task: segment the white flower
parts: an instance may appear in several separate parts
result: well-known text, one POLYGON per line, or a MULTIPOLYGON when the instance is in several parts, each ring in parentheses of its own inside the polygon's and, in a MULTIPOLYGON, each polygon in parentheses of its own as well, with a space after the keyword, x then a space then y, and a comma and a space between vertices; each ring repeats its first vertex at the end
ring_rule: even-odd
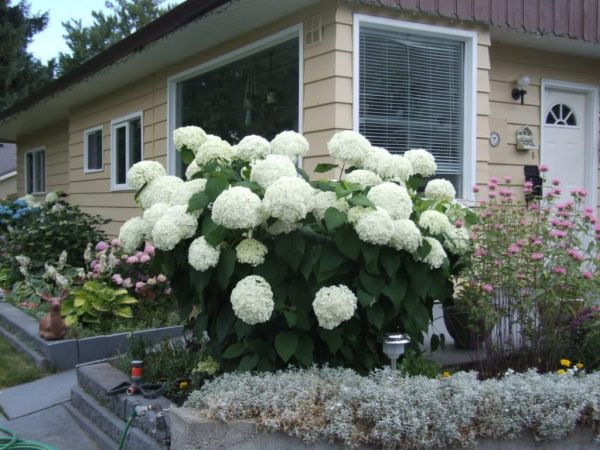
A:
POLYGON ((166 213, 170 206, 166 203, 157 203, 154 204, 143 212, 143 217, 148 226, 150 233, 158 220, 166 213))
POLYGON ((212 207, 212 220, 217 224, 229 229, 251 229, 261 224, 264 218, 264 209, 260 198, 248 188, 240 186, 235 186, 223 191, 215 200, 212 207))
POLYGON ((227 164, 231 162, 233 155, 233 148, 229 143, 216 136, 209 135, 205 143, 201 145, 196 153, 195 160, 196 164, 200 167, 203 167, 211 162, 216 161, 227 164))
POLYGON ((296 177, 281 177, 275 181, 266 189, 263 202, 266 212, 272 217, 278 218, 287 222, 295 222, 302 219, 312 210, 313 200, 313 188, 303 179, 296 177))
POLYGON ((289 158, 282 155, 268 155, 265 159, 256 161, 252 164, 250 180, 255 182, 265 189, 271 185, 276 180, 281 177, 293 177, 297 176, 296 168, 289 158))
POLYGON ((313 198, 313 207, 312 212, 317 220, 323 220, 324 218, 325 212, 328 208, 332 207, 340 211, 344 212, 348 211, 348 205, 345 199, 342 198, 338 199, 335 193, 330 191, 317 191, 313 198))
POLYGON ((386 245, 392 237, 393 229, 393 221, 389 214, 386 210, 378 208, 377 210, 369 210, 359 217, 354 227, 359 238, 363 241, 378 245, 386 245))
POLYGON ((198 223, 197 218, 193 215, 186 213, 187 209, 187 205, 176 205, 168 208, 165 213, 156 223, 152 230, 152 240, 156 248, 166 251, 172 250, 181 240, 193 237, 196 231, 198 223))
POLYGON ((435 179, 428 182, 425 188, 424 193, 426 197, 436 200, 441 201, 446 201, 451 202, 456 197, 456 192, 454 187, 451 182, 445 179, 435 179))
POLYGON ((413 168, 411 164, 407 159, 400 155, 392 154, 388 154, 386 155, 382 155, 377 162, 377 173, 385 180, 389 180, 405 182, 413 175, 413 168))
POLYGON ((241 263, 248 264, 255 267, 263 263, 268 252, 267 247, 256 239, 248 238, 241 241, 236 248, 236 252, 237 260, 241 263))
POLYGON ((163 166, 159 162, 153 161, 141 161, 134 164, 129 170, 127 174, 127 181, 129 186, 133 189, 137 191, 141 189, 145 185, 160 177, 165 176, 166 172, 163 166))
POLYGON ((421 246, 423 237, 419 229, 413 221, 406 219, 394 221, 393 226, 393 230, 389 245, 399 251, 404 250, 413 253, 421 246))
POLYGON ((368 170, 358 169, 351 172, 345 176, 346 181, 353 183, 359 184, 363 188, 374 186, 382 183, 381 177, 374 172, 368 170))
POLYGON ((368 150, 365 158, 361 165, 361 169, 369 170, 378 174, 380 167, 382 160, 391 155, 386 149, 379 147, 371 146, 368 150))
POLYGON ((369 207, 357 206, 353 206, 355 207, 351 207, 348 211, 348 222, 354 225, 355 225, 362 216, 367 213, 371 211, 373 211, 373 209, 369 207))
POLYGON ((300 228, 301 228, 301 223, 295 222, 288 222, 281 220, 276 220, 273 224, 267 227, 267 232, 272 235, 287 234, 300 228))
POLYGON ((231 302, 234 313, 239 319, 248 324, 252 325, 267 322, 271 316, 274 308, 273 293, 269 284, 264 278, 256 275, 250 275, 239 281, 231 292, 231 302))
POLYGON ((34 207, 35 203, 36 204, 34 196, 32 194, 28 194, 24 196, 18 199, 18 200, 22 200, 26 202, 29 208, 30 207, 34 207))
POLYGON ((172 205, 188 205, 191 198, 195 193, 203 192, 205 188, 207 180, 202 178, 198 178, 193 180, 182 183, 184 184, 179 184, 173 192, 171 196, 170 203, 172 205))
POLYGON ((308 152, 309 144, 307 140, 299 133, 292 131, 283 131, 273 138, 270 144, 272 154, 282 155, 286 156, 293 161, 299 156, 303 156, 308 152))
POLYGON ((207 139, 207 135, 202 128, 194 126, 188 126, 175 129, 173 135, 174 144, 176 151, 181 151, 184 147, 187 148, 196 154, 201 145, 205 143, 207 139))
POLYGON ((462 255, 469 249, 470 245, 470 237, 469 233, 467 229, 462 227, 460 228, 452 226, 450 229, 444 242, 446 248, 452 253, 458 255, 462 255))
POLYGON ((218 264, 220 253, 220 249, 214 247, 206 242, 204 237, 202 236, 195 239, 190 245, 188 252, 188 262, 193 268, 199 271, 205 271, 210 268, 214 267, 218 264))
POLYGON ((452 227, 452 225, 446 215, 440 212, 433 210, 428 210, 421 213, 419 220, 419 226, 427 230, 433 234, 449 233, 452 227))
POLYGON ((412 166, 414 174, 419 174, 423 176, 431 176, 435 174, 437 167, 435 160, 432 154, 423 149, 412 149, 404 153, 404 157, 409 161, 412 166))
POLYGON ((412 212, 412 202, 406 188, 391 182, 385 182, 376 186, 372 187, 367 195, 368 199, 376 206, 384 209, 389 212, 391 218, 395 220, 408 219, 412 212))
POLYGON ((432 269, 436 269, 442 266, 447 255, 443 248, 442 244, 436 239, 431 237, 425 237, 424 240, 428 242, 431 247, 430 251, 427 255, 422 261, 428 264, 432 269))
POLYGON ((141 245, 148 231, 148 225, 142 217, 134 217, 125 222, 121 227, 119 233, 119 237, 123 250, 127 253, 132 253, 141 245))
POLYGON ((143 209, 147 209, 156 203, 170 203, 173 193, 184 183, 182 179, 174 176, 163 176, 153 180, 142 190, 139 196, 139 200, 143 209))
POLYGON ((242 161, 249 162, 259 159, 263 159, 271 152, 271 145, 268 140, 260 136, 254 135, 250 135, 243 138, 238 144, 233 147, 234 157, 235 158, 242 161))
POLYGON ((347 130, 336 133, 329 141, 327 147, 330 154, 335 161, 345 163, 351 166, 355 166, 360 167, 363 163, 367 156, 371 145, 365 137, 358 133, 348 130, 347 130))
POLYGON ((312 306, 319 323, 322 328, 330 330, 335 328, 343 322, 352 318, 357 306, 357 298, 351 290, 346 285, 337 285, 339 286, 322 287, 316 294, 312 306))
POLYGON ((45 200, 48 203, 53 203, 58 201, 59 199, 58 195, 57 193, 53 191, 54 192, 50 192, 46 195, 45 200))
POLYGON ((193 176, 197 173, 201 171, 200 167, 197 164, 195 160, 193 160, 187 167, 185 172, 185 176, 187 180, 191 180, 193 176))
POLYGON ((57 213, 62 211, 66 208, 61 204, 57 203, 52 206, 51 211, 53 213, 57 213))

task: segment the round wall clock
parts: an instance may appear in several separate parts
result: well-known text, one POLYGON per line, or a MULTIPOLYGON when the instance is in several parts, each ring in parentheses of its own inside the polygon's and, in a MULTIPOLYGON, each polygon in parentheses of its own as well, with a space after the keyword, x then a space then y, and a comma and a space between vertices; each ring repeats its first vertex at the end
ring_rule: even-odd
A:
POLYGON ((495 132, 491 132, 489 138, 489 142, 492 147, 496 147, 499 145, 500 141, 500 136, 497 132, 493 131, 495 132))

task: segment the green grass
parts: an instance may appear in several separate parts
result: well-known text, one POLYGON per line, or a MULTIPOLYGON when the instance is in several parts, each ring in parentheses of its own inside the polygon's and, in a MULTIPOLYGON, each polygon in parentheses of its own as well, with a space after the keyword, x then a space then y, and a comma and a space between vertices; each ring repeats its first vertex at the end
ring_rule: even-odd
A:
POLYGON ((28 359, 12 348, 6 339, 0 336, 0 389, 28 382, 41 377, 41 373, 28 359))

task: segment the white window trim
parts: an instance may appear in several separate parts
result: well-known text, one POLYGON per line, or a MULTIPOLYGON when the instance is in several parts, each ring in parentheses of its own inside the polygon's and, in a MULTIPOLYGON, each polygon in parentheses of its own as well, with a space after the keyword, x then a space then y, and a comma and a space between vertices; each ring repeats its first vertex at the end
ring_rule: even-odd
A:
MULTIPOLYGON (((144 146, 144 132, 143 111, 139 111, 118 118, 111 121, 111 191, 131 191, 132 189, 128 186, 127 182, 123 184, 116 184, 116 136, 115 129, 133 119, 140 118, 141 146, 141 160, 143 160, 144 146)), ((129 129, 127 126, 126 131, 126 145, 129 146, 129 129)), ((129 167, 129 148, 127 148, 126 155, 126 166, 129 167)))
MULTIPOLYGON (((303 133, 303 76, 304 72, 303 31, 303 23, 295 25, 235 50, 222 55, 169 77, 167 81, 167 134, 167 174, 176 176, 176 153, 173 141, 173 132, 175 128, 177 101, 177 83, 197 76, 276 45, 298 36, 299 54, 298 104, 298 132, 303 133)), ((302 168, 302 158, 299 158, 298 165, 302 168)))
POLYGON ((353 125, 353 130, 359 132, 359 105, 360 73, 359 66, 360 62, 359 55, 359 33, 361 25, 394 30, 421 35, 461 41, 465 43, 464 73, 465 77, 464 84, 464 146, 462 184, 462 200, 471 201, 475 200, 472 187, 476 179, 476 137, 477 115, 476 103, 477 99, 477 33, 472 31, 378 17, 355 13, 353 23, 353 125))
MULTIPOLYGON (((47 189, 47 154, 46 147, 39 147, 29 150, 24 153, 24 179, 25 183, 24 188, 25 194, 40 195, 45 194, 47 189), (34 154, 42 151, 44 152, 44 190, 39 192, 33 191, 29 193, 27 191, 28 182, 27 173, 27 154, 34 154)), ((33 185, 35 188, 35 176, 33 185)), ((34 174, 35 175, 35 170, 33 170, 34 174)), ((32 159, 35 160, 35 157, 32 159)))
POLYGON ((102 172, 104 169, 104 138, 103 125, 98 126, 94 127, 84 130, 84 173, 91 173, 102 172), (88 135, 100 130, 102 134, 102 138, 101 167, 98 169, 88 169, 88 135))

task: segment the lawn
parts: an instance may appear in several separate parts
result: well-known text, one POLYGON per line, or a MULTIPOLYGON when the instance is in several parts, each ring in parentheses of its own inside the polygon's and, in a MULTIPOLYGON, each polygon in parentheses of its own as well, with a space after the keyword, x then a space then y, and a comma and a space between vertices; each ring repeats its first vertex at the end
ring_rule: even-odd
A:
POLYGON ((0 337, 0 389, 28 382, 39 378, 41 375, 38 369, 26 358, 12 348, 6 339, 0 337))

